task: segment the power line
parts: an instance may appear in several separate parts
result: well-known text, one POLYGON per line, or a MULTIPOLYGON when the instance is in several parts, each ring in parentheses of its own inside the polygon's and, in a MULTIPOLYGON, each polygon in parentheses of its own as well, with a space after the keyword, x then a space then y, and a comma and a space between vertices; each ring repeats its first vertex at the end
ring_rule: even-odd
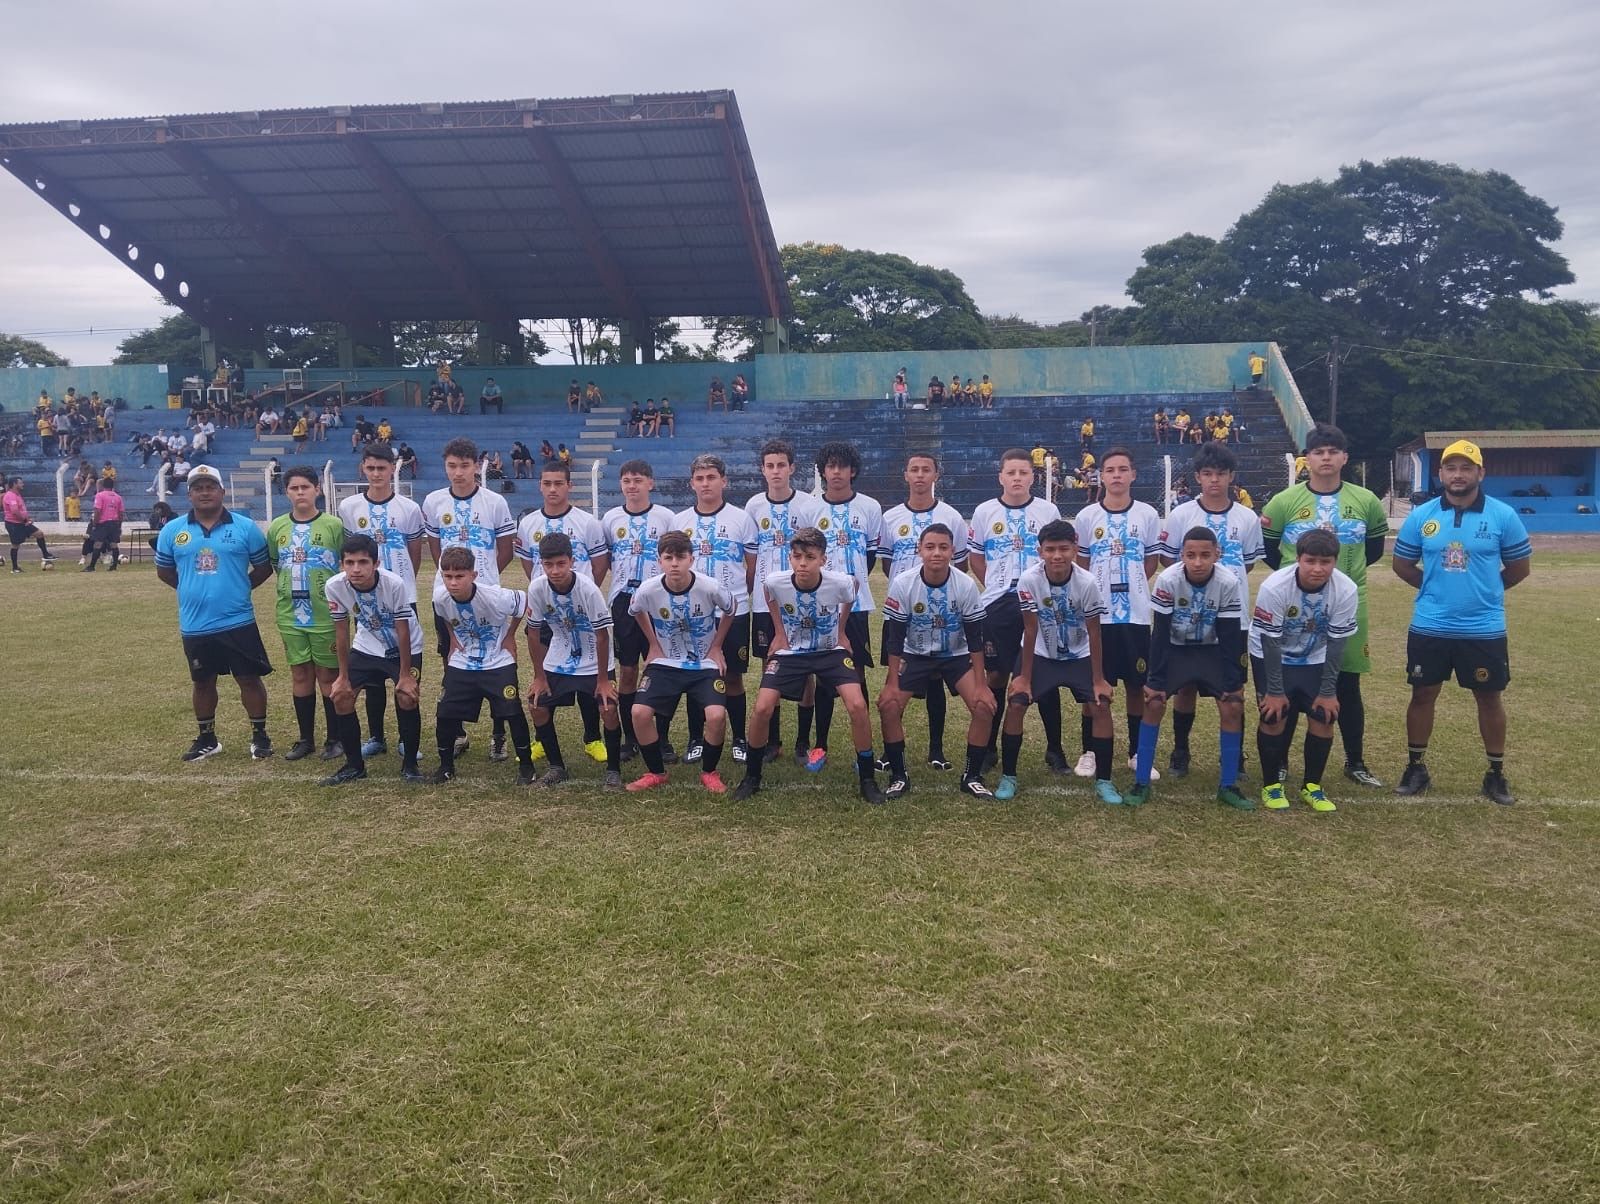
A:
POLYGON ((1521 361, 1515 361, 1414 350, 1395 349, 1365 344, 1349 344, 1351 351, 1358 347, 1390 355, 1403 355, 1505 366, 1542 369, 1552 371, 1600 374, 1600 368, 1592 368, 1521 361))

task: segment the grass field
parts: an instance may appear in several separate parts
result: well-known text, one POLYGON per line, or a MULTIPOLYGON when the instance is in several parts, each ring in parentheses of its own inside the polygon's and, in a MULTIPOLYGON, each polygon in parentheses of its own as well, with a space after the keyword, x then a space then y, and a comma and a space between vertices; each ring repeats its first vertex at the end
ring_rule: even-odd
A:
MULTIPOLYGON (((1338 815, 1234 813, 1214 805, 1215 718, 1201 714, 1194 774, 1136 812, 1096 805, 1079 779, 1047 779, 1030 744, 1022 797, 1010 805, 968 805, 951 776, 920 772, 912 797, 878 810, 855 801, 847 756, 818 779, 784 766, 755 805, 735 805, 682 784, 652 797, 601 795, 587 760, 570 789, 531 795, 483 757, 485 724, 455 789, 401 789, 394 755, 373 761, 374 781, 336 793, 314 787, 322 762, 250 764, 242 712, 226 687, 218 725, 227 753, 191 769, 176 759, 194 732, 170 595, 149 570, 10 578, 0 637, 5 723, 0 855, 0 1200, 51 1200, 1580 1200, 1600 1198, 1600 817, 1589 762, 1595 710, 1573 683, 1593 677, 1600 557, 1539 553, 1532 580, 1512 594, 1511 810, 1475 798, 1483 764, 1467 696, 1447 691, 1431 758, 1437 793, 1416 803, 1331 780, 1338 815)), ((1403 762, 1401 651, 1410 598, 1384 565, 1374 576, 1376 674, 1368 679, 1370 764, 1391 783, 1403 762)), ((286 672, 269 679, 279 746, 292 736, 286 672)))

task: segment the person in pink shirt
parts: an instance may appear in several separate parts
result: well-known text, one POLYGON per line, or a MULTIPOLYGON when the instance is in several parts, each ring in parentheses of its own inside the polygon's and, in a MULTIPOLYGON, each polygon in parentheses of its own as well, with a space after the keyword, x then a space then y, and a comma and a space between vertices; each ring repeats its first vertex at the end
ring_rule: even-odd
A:
POLYGON ((91 529, 93 544, 92 552, 83 572, 94 572, 101 554, 108 554, 111 560, 107 571, 116 572, 120 559, 120 544, 125 507, 123 500, 116 490, 114 478, 101 478, 93 504, 91 529))
POLYGON ((23 496, 24 480, 20 477, 11 477, 6 484, 6 489, 0 502, 3 507, 3 518, 10 541, 10 556, 13 575, 21 572, 18 562, 18 547, 28 539, 34 537, 40 550, 42 561, 41 568, 46 570, 53 569, 55 558, 50 552, 43 536, 32 522, 23 496))

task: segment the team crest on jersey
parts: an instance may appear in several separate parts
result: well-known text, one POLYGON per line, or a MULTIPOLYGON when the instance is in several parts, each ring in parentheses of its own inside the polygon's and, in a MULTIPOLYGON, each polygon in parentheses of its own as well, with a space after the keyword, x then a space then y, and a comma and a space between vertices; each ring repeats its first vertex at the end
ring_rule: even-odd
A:
POLYGON ((189 533, 185 531, 177 534, 174 541, 176 546, 183 546, 189 543, 190 539, 189 533))
POLYGON ((784 613, 792 615, 795 613, 795 606, 790 603, 784 603, 782 608, 784 613))
POLYGON ((1186 596, 1179 596, 1176 600, 1175 604, 1177 608, 1181 609, 1189 607, 1189 598, 1186 596))
POLYGON ((843 668, 853 670, 855 667, 853 660, 847 656, 842 659, 843 668))
POLYGON ((1105 534, 1105 527, 1096 527, 1094 531, 1094 536, 1096 540, 1103 538, 1105 534))
POLYGON ((993 534, 1002 534, 1004 531, 1004 523, 996 520, 991 529, 993 534))
POLYGON ((670 618, 670 608, 662 607, 659 611, 660 616, 664 619, 670 618))
POLYGON ((555 612, 553 605, 547 604, 543 612, 547 615, 553 615, 555 612))
POLYGON ((831 522, 829 518, 825 516, 818 520, 818 528, 822 530, 827 530, 831 527, 831 522))
POLYGON ((1435 520, 1429 520, 1422 525, 1421 534, 1425 537, 1430 537, 1436 534, 1440 528, 1440 524, 1435 520))
POLYGON ((1466 571, 1469 557, 1468 553, 1464 545, 1459 541, 1452 541, 1445 549, 1443 557, 1444 568, 1448 571, 1466 571))
POLYGON ((457 618, 452 618, 449 622, 449 626, 453 629, 459 628, 461 622, 458 616, 457 618))
POLYGON ((626 535, 626 527, 619 527, 616 531, 616 536, 623 539, 626 535))
POLYGON ((1296 513, 1294 518, 1298 521, 1308 519, 1312 517, 1313 512, 1310 507, 1302 507, 1296 513))
POLYGON ((907 524, 901 524, 898 529, 898 533, 901 537, 909 534, 911 530, 910 526, 907 524))
POLYGON ((720 676, 713 681, 713 687, 716 693, 722 694, 726 692, 726 683, 720 676))
POLYGON ((913 612, 917 614, 921 614, 925 612, 926 608, 924 604, 920 602, 913 605, 913 612))
POLYGON ((1299 607, 1291 605, 1286 609, 1286 617, 1292 619, 1298 617, 1299 613, 1299 607))
POLYGON ((357 524, 358 528, 366 528, 368 525, 368 517, 362 516, 357 518, 357 524))
POLYGON ((760 523, 762 530, 768 530, 771 526, 771 521, 769 517, 763 517, 760 523))
POLYGON ((516 685, 507 684, 503 687, 502 694, 503 698, 510 700, 516 699, 518 692, 516 685))
POLYGON ((449 525, 453 523, 453 514, 447 512, 447 513, 442 514, 440 520, 442 525, 449 525))
POLYGON ((289 543, 289 536, 286 532, 281 534, 278 541, 278 545, 280 548, 287 547, 289 543))

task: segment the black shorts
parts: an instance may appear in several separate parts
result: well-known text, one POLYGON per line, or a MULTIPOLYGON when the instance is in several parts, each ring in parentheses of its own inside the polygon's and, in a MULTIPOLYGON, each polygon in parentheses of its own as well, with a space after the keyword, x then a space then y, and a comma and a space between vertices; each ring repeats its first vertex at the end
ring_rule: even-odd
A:
POLYGON ((785 700, 797 701, 803 696, 808 679, 815 675, 819 685, 837 689, 846 684, 860 685, 858 663, 840 647, 829 651, 803 654, 788 653, 766 659, 759 689, 776 689, 785 700))
MULTIPOLYGON (((1323 667, 1315 665, 1282 665, 1284 695, 1289 701, 1291 714, 1311 714, 1314 709, 1321 710, 1318 701, 1323 667)), ((1258 701, 1267 695, 1265 680, 1266 666, 1263 658, 1251 656, 1252 677, 1258 701)))
POLYGON ((252 622, 235 628, 181 638, 192 681, 201 681, 224 675, 239 677, 261 677, 272 673, 272 668, 256 624, 252 622))
POLYGON ((1438 636, 1410 631, 1407 640, 1407 682, 1414 687, 1440 685, 1453 674, 1461 687, 1473 690, 1501 692, 1510 682, 1508 640, 1505 635, 1489 638, 1463 638, 1438 636))
POLYGON ((532 701, 542 709, 551 709, 573 705, 579 695, 594 696, 599 679, 597 674, 564 674, 548 672, 544 675, 549 690, 532 701))
POLYGON ((1021 648, 1023 633, 1023 620, 1017 595, 1013 592, 1002 595, 989 604, 983 619, 984 654, 985 668, 991 672, 1007 672, 1014 666, 1021 648))
POLYGON ((635 668, 647 654, 648 639, 636 616, 629 611, 633 596, 631 592, 622 592, 611 603, 614 651, 618 666, 622 668, 635 668))
POLYGON ((1129 692, 1142 690, 1146 682, 1150 636, 1150 628, 1139 624, 1116 624, 1102 623, 1100 628, 1102 647, 1102 661, 1105 680, 1114 686, 1121 682, 1129 692))
POLYGON ((864 680, 864 670, 875 665, 870 643, 870 611, 851 611, 847 617, 845 632, 852 649, 852 658, 858 669, 858 680, 864 680))
POLYGON ((39 530, 32 522, 18 523, 6 521, 5 526, 12 546, 17 546, 38 534, 39 530))
POLYGON ((751 649, 752 659, 764 663, 768 658, 774 634, 774 627, 771 615, 764 611, 753 611, 751 617, 752 644, 751 649))
POLYGON ((957 684, 973 666, 969 655, 954 657, 933 657, 910 654, 902 656, 898 687, 901 691, 919 696, 931 688, 936 688, 936 683, 942 680, 950 695, 958 695, 957 684))
POLYGON ((721 649, 725 657, 728 677, 743 676, 748 667, 750 656, 751 614, 734 616, 721 645, 721 649))
POLYGON ((635 705, 644 705, 660 716, 672 716, 679 698, 686 697, 704 707, 724 707, 726 702, 725 686, 714 668, 691 670, 670 666, 649 664, 639 679, 635 705))
POLYGON ((521 699, 516 665, 480 670, 466 670, 447 665, 444 671, 442 693, 437 705, 436 715, 439 720, 478 721, 483 703, 488 702, 490 715, 494 718, 508 718, 521 712, 521 699))
POLYGON ((1170 697, 1191 686, 1201 695, 1211 698, 1220 698, 1227 694, 1241 692, 1246 677, 1243 666, 1231 665, 1219 644, 1189 646, 1173 646, 1168 653, 1164 691, 1170 697))
POLYGON ((109 547, 120 543, 122 536, 122 520, 117 520, 101 522, 90 526, 90 538, 96 543, 109 547))
POLYGON ((1036 701, 1048 692, 1063 688, 1068 689, 1079 704, 1094 702, 1092 661, 1089 657, 1067 660, 1059 660, 1036 655, 1033 660, 1031 683, 1031 699, 1036 701))
MULTIPOLYGON (((347 678, 353 691, 358 692, 368 688, 384 689, 389 682, 398 682, 400 675, 400 661, 398 656, 391 658, 377 657, 351 648, 348 657, 348 671, 347 678)), ((412 656, 411 677, 420 682, 421 656, 416 654, 412 656)))

